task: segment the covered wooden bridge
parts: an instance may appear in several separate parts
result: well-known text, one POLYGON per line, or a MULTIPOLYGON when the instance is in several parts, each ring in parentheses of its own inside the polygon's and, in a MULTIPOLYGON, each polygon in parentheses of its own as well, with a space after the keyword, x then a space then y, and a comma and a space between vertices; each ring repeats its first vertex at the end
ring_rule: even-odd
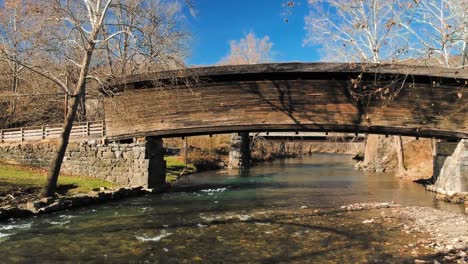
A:
POLYGON ((234 132, 273 131, 305 131, 367 133, 458 139, 468 138, 467 97, 468 70, 418 66, 324 63, 277 63, 269 64, 207 67, 129 76, 117 79, 108 87, 107 94, 113 94, 105 99, 105 120, 108 137, 113 140, 147 136, 166 137, 234 132))

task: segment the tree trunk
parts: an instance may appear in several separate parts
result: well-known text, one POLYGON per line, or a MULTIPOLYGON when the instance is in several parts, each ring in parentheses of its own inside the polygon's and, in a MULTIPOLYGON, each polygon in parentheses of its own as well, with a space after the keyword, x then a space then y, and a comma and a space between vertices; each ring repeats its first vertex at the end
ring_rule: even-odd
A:
POLYGON ((85 95, 86 85, 86 76, 87 78, 90 63, 94 49, 94 44, 90 44, 90 46, 87 50, 84 56, 82 66, 83 64, 73 97, 71 99, 71 108, 66 118, 59 143, 59 147, 55 155, 50 168, 49 173, 47 177, 47 181, 42 191, 41 196, 44 197, 49 197, 54 196, 60 171, 64 156, 67 148, 74 119, 75 119, 79 105, 85 95))
POLYGON ((402 140, 401 136, 394 136, 394 140, 395 146, 396 151, 398 160, 398 174, 401 175, 405 175, 406 171, 406 169, 404 163, 404 157, 402 140))
POLYGON ((82 96, 79 105, 79 110, 80 110, 79 114, 80 114, 79 118, 80 122, 88 121, 87 117, 86 102, 86 96, 82 96))
POLYGON ((70 111, 67 116, 65 121, 60 140, 58 149, 52 161, 50 170, 48 175, 46 184, 43 189, 41 196, 44 197, 49 197, 54 196, 61 167, 64 156, 68 145, 70 135, 74 120, 76 116, 77 110, 80 103, 80 99, 76 96, 71 99, 72 102, 70 111))
MULTIPOLYGON (((16 115, 16 101, 17 99, 15 95, 12 100, 9 102, 11 102, 10 107, 10 112, 6 121, 7 125, 8 128, 12 123, 17 122, 16 115)), ((16 96, 18 89, 19 82, 18 71, 18 65, 16 61, 14 63, 13 72, 13 76, 11 90, 14 96, 15 94, 16 96)))
POLYGON ((188 167, 188 137, 186 137, 184 138, 183 147, 183 155, 185 167, 188 167))

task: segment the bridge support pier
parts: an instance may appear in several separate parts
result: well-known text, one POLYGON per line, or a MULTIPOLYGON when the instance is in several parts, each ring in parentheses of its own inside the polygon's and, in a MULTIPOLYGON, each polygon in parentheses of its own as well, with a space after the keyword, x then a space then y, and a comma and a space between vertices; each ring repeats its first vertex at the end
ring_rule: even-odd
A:
POLYGON ((228 167, 232 169, 238 168, 242 169, 249 168, 251 164, 250 145, 250 137, 248 132, 245 132, 237 134, 231 134, 231 144, 229 154, 229 162, 228 167))
POLYGON ((462 140, 459 142, 440 142, 436 143, 436 148, 433 165, 434 171, 432 179, 433 179, 434 185, 428 186, 428 190, 436 191, 436 192, 449 195, 456 193, 466 193, 468 199, 468 140, 462 140))
POLYGON ((163 144, 163 139, 156 137, 146 137, 146 157, 148 160, 148 173, 147 188, 154 188, 162 185, 166 183, 166 161, 164 160, 165 150, 163 144))

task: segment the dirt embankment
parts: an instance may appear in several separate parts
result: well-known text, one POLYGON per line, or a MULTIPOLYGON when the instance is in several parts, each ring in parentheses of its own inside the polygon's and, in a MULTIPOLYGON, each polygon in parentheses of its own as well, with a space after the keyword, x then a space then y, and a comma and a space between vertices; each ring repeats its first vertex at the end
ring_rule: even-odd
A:
POLYGON ((365 158, 363 162, 358 163, 356 167, 366 170, 366 169, 384 172, 397 172, 401 178, 416 181, 414 180, 431 179, 433 172, 433 144, 431 139, 421 139, 417 140, 411 137, 402 137, 403 147, 404 166, 406 170, 404 173, 398 172, 398 159, 394 142, 393 137, 377 136, 372 136, 376 138, 373 142, 373 147, 367 147, 366 155, 373 156, 365 158))

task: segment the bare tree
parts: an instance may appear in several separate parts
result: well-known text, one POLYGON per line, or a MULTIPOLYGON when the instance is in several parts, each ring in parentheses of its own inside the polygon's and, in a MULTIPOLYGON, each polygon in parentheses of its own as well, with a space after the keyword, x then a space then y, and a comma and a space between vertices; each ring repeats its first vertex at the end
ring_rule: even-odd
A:
POLYGON ((454 9, 459 19, 458 21, 461 22, 457 33, 458 39, 461 43, 462 49, 462 53, 461 66, 464 67, 468 64, 468 1, 466 0, 456 0, 458 3, 458 5, 454 5, 454 9))
MULTIPOLYGON (((11 95, 17 94, 21 76, 25 69, 15 61, 26 52, 23 51, 27 50, 27 42, 28 36, 25 32, 25 28, 31 26, 24 22, 22 18, 28 14, 28 7, 24 5, 21 0, 8 0, 4 2, 5 6, 0 12, 0 19, 3 30, 3 37, 5 41, 1 41, 3 45, 8 47, 11 51, 11 56, 15 58, 15 60, 1 60, 8 66, 8 70, 6 76, 9 80, 10 84, 10 90, 11 95)), ((8 116, 5 121, 9 125, 15 117, 14 117, 16 110, 16 103, 14 99, 9 102, 8 116)))
MULTIPOLYGON (((417 1, 375 0, 351 0, 347 1, 335 0, 309 0, 310 12, 305 20, 308 33, 304 44, 322 44, 325 60, 340 61, 380 63, 384 61, 390 61, 394 62, 408 55, 408 45, 407 33, 402 25, 407 23, 408 13, 414 9, 417 1)), ((394 141, 399 163, 399 171, 402 175, 405 171, 401 136, 395 136, 394 141)), ((366 145, 366 153, 371 154, 377 146, 377 140, 370 136, 366 145)), ((368 155, 363 163, 373 163, 373 155, 368 155)))
POLYGON ((425 59, 422 63, 432 65, 439 65, 445 67, 461 67, 465 65, 467 60, 468 52, 467 42, 468 42, 468 0, 421 0, 413 10, 407 13, 406 23, 400 24, 408 33, 408 47, 412 57, 425 59))
MULTIPOLYGON (((21 1, 5 1, 5 8, 1 11, 2 25, 10 29, 4 32, 9 33, 7 36, 8 41, 4 41, 3 44, 9 46, 12 52, 12 56, 16 58, 21 54, 20 50, 23 45, 22 37, 19 33, 23 32, 21 23, 22 21, 21 17, 27 14, 21 9, 25 8, 21 3, 21 1)), ((16 61, 6 61, 10 69, 11 83, 11 90, 14 94, 18 90, 19 80, 20 75, 23 69, 16 61)))
POLYGON ((255 34, 251 32, 244 37, 237 41, 234 40, 230 42, 230 54, 219 63, 222 64, 234 65, 247 64, 254 64, 259 63, 270 62, 272 59, 271 49, 273 45, 268 36, 261 38, 257 38, 255 34))
POLYGON ((379 0, 351 0, 347 1, 335 0, 310 0, 310 13, 305 19, 307 35, 304 44, 317 44, 322 45, 324 60, 335 61, 370 62, 379 63, 385 60, 395 60, 404 55, 406 42, 405 32, 400 24, 404 23, 403 19, 405 15, 414 5, 413 1, 379 0))
POLYGON ((102 30, 120 31, 123 32, 132 32, 132 34, 119 34, 110 39, 105 47, 98 54, 102 64, 110 76, 121 76, 149 71, 154 71, 155 63, 160 68, 164 67, 175 68, 183 67, 183 59, 186 54, 187 47, 184 43, 188 36, 187 32, 182 26, 180 22, 183 18, 181 11, 182 7, 180 3, 176 1, 148 1, 144 4, 137 0, 114 0, 120 7, 113 17, 109 18, 109 23, 115 24, 113 28, 106 27, 102 30), (138 26, 138 30, 135 30, 135 26, 138 26))
POLYGON ((174 28, 165 27, 168 18, 176 22, 176 15, 180 15, 180 4, 178 9, 172 5, 175 1, 153 0, 138 1, 134 0, 46 0, 40 1, 24 0, 30 7, 32 11, 26 19, 35 23, 38 27, 31 30, 32 41, 27 44, 31 47, 28 52, 29 56, 23 59, 17 57, 9 47, 4 45, 1 50, 3 57, 53 82, 71 97, 70 102, 70 109, 66 117, 59 146, 51 165, 46 185, 42 191, 42 196, 51 196, 55 193, 56 185, 62 162, 68 143, 73 122, 76 116, 78 107, 85 97, 87 84, 94 81, 100 84, 108 77, 102 69, 106 66, 113 68, 114 62, 118 61, 119 67, 124 70, 117 72, 113 69, 109 71, 119 75, 127 72, 127 63, 165 64, 168 57, 173 58, 179 56, 170 53, 178 48, 168 47, 183 40, 185 35, 174 28), (158 13, 160 6, 164 6, 166 13, 158 13), (170 32, 173 39, 169 40, 167 32, 170 32), (168 30, 162 33, 161 29, 168 30))

